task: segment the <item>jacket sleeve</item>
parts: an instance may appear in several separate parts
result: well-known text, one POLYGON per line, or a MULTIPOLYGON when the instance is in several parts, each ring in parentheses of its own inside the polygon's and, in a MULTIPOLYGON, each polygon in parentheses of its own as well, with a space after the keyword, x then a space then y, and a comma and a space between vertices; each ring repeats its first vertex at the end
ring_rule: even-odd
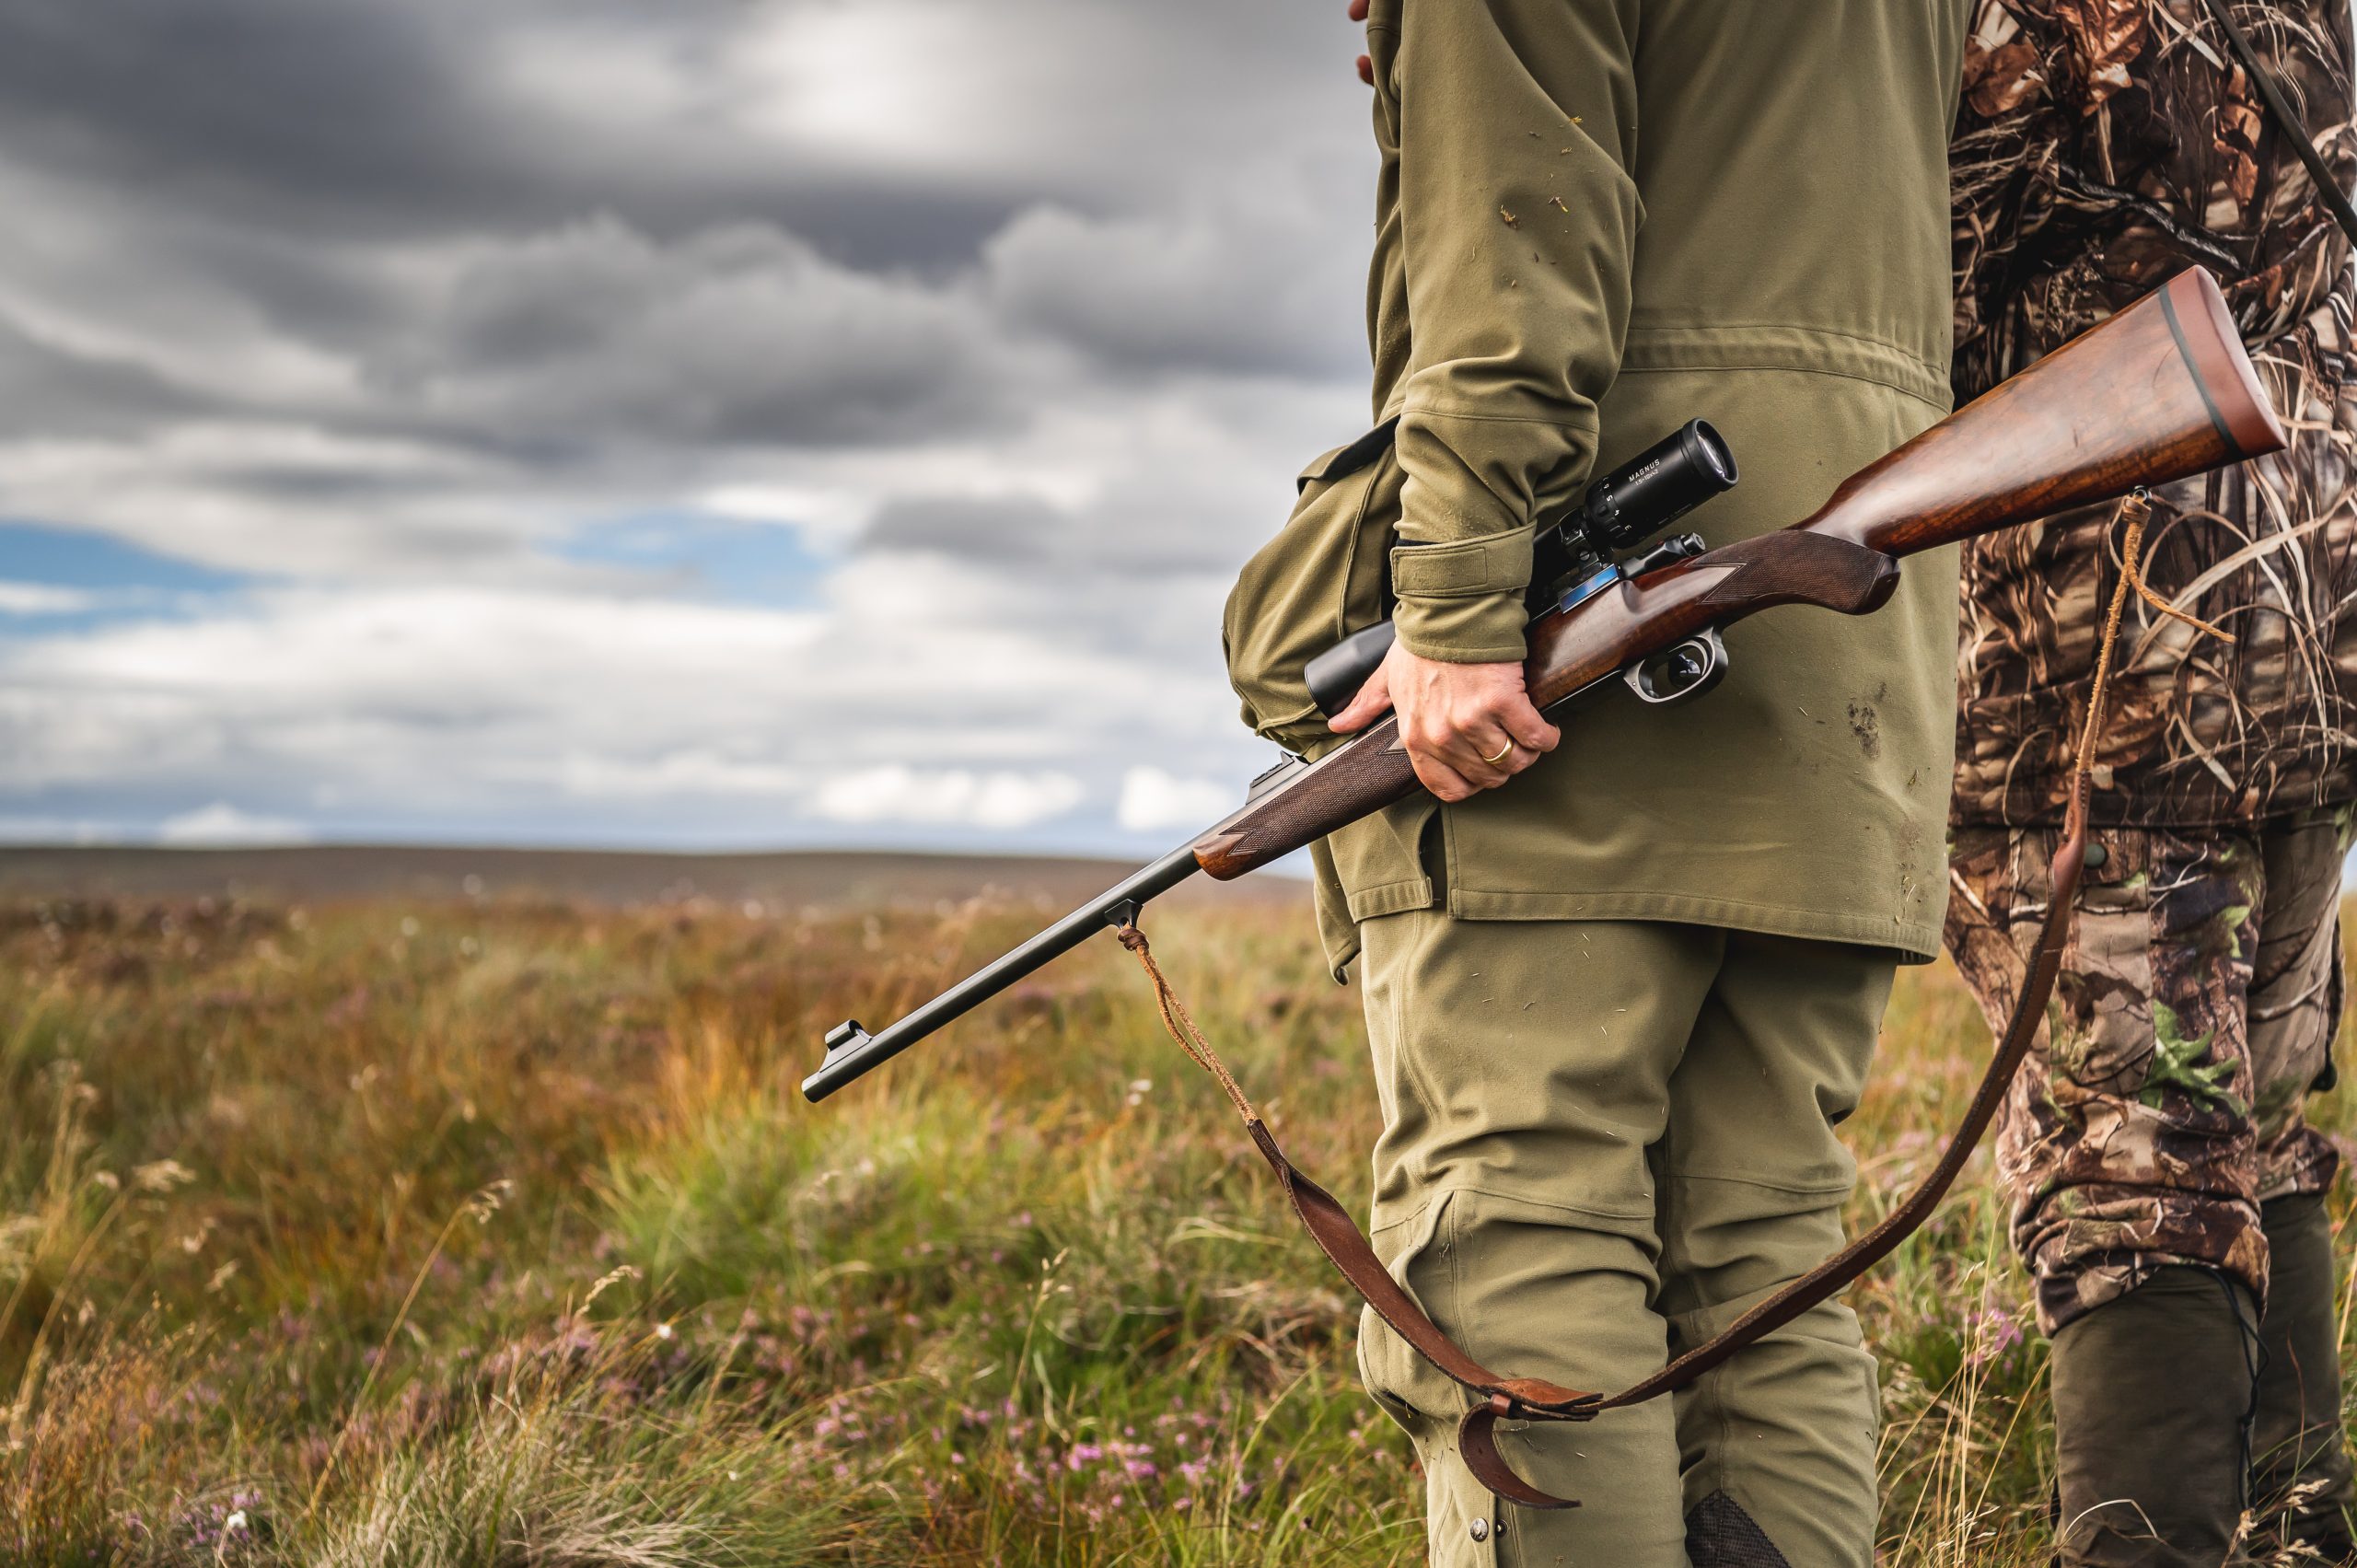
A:
POLYGON ((1370 17, 1370 45, 1377 65, 1379 130, 1392 130, 1384 173, 1395 191, 1399 266, 1411 344, 1396 403, 1399 458, 1406 477, 1393 575, 1399 637, 1413 653, 1453 663, 1522 660, 1533 523, 1571 501, 1586 481, 1596 444, 1596 403, 1617 375, 1630 308, 1631 252, 1642 213, 1632 175, 1637 111, 1632 64, 1639 0, 1388 0, 1370 17))

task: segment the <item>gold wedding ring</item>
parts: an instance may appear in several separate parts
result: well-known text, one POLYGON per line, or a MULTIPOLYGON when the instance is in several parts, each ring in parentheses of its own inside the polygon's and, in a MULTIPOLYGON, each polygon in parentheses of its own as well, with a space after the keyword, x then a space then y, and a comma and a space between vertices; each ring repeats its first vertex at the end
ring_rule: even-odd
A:
POLYGON ((1484 764, 1493 766, 1502 762, 1515 749, 1515 743, 1511 737, 1496 755, 1481 759, 1484 764))

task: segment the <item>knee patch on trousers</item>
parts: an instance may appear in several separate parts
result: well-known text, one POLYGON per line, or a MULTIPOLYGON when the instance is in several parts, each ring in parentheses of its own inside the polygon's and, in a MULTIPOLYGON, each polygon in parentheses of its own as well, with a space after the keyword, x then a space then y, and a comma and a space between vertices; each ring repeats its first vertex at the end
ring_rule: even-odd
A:
POLYGON ((1687 1551, 1693 1568, 1791 1568, 1790 1563, 1758 1524, 1726 1492, 1713 1492, 1687 1514, 1687 1551))

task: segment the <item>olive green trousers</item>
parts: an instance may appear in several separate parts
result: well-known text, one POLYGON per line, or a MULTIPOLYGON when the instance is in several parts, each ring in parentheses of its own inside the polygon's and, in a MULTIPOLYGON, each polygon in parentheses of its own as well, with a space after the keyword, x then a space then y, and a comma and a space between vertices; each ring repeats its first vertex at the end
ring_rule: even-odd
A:
MULTIPOLYGON (((1877 949, 1663 922, 1463 922, 1434 910, 1365 922, 1362 985, 1385 1124, 1376 1153, 1375 1243, 1390 1269, 1442 1328, 1492 1371, 1609 1393, 1657 1368, 1838 1249, 1855 1167, 1833 1129, 1856 1105, 1894 974, 1894 956, 1877 949)), ((1575 1425, 1535 1423, 1507 1430, 1500 1446, 1525 1478, 1581 1507, 1547 1513, 1500 1504, 1471 1480, 1453 1445, 1467 1397, 1372 1315, 1363 1320, 1359 1362, 1369 1388, 1413 1440, 1427 1478, 1431 1562, 1439 1564, 1612 1564, 1616 1568, 1685 1568, 1724 1564, 1868 1565, 1874 1553, 1877 1400, 1875 1369, 1848 1308, 1827 1303, 1766 1338, 1678 1395, 1575 1425)))

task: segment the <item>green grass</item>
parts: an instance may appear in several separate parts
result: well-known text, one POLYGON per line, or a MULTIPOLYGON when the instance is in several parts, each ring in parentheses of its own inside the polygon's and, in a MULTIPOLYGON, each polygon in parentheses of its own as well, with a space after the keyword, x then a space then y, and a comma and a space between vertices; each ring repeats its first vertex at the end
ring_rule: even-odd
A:
MULTIPOLYGON (((1215 1087, 1164 1040, 1142 978, 1112 943, 1099 943, 820 1109, 794 1091, 821 1028, 844 1016, 887 1018, 1028 932, 1038 912, 984 907, 810 920, 508 906, 267 909, 18 904, 0 917, 0 1564, 636 1565, 716 1564, 1407 1564, 1422 1562, 1418 1480, 1403 1439, 1359 1396, 1352 1364, 1353 1302, 1291 1220, 1215 1087)), ((1852 1295, 1884 1360, 1886 1562, 1910 1565, 2042 1562, 2048 1464, 2042 1358, 1982 1159, 1933 1226, 1852 1295)), ((1303 918, 1260 908, 1160 915, 1158 954, 1302 1164, 1360 1206, 1376 1116, 1353 995, 1324 980, 1303 918)), ((1952 974, 1905 974, 1871 1098, 1851 1124, 1867 1172, 1852 1221, 1868 1222, 1933 1157, 1988 1044, 1952 974)))

